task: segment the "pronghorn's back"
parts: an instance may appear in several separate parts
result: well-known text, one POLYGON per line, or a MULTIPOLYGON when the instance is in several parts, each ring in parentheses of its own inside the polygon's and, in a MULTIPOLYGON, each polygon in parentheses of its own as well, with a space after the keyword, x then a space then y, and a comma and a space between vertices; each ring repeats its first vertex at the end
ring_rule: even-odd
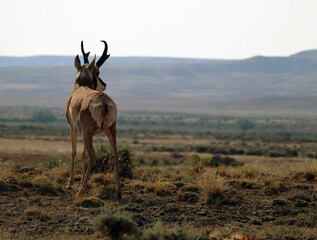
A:
POLYGON ((90 127, 94 129, 94 132, 100 130, 100 132, 109 127, 116 121, 117 117, 117 108, 114 102, 107 94, 92 90, 86 87, 79 87, 74 90, 70 96, 65 109, 66 117, 69 123, 75 128, 81 132, 82 131, 81 127, 84 125, 90 125, 90 127))

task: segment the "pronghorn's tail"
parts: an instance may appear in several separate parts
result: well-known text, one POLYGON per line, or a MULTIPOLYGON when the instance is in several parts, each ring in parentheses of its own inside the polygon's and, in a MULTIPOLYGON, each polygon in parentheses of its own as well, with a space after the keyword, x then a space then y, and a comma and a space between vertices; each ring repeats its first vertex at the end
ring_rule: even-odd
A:
POLYGON ((117 116, 117 111, 115 106, 111 106, 113 105, 105 100, 107 99, 100 98, 99 98, 92 100, 89 105, 89 110, 98 127, 101 128, 107 127, 111 126, 113 122, 114 122, 117 116))

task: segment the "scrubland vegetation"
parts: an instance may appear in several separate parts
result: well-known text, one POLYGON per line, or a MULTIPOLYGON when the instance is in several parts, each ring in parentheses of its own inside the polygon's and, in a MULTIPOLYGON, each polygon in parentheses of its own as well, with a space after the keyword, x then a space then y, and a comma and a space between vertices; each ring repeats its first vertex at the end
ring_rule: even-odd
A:
POLYGON ((120 112, 118 124, 118 147, 121 163, 120 173, 123 186, 123 200, 116 201, 116 185, 112 173, 112 157, 104 135, 96 137, 95 144, 97 159, 85 196, 80 198, 75 197, 81 178, 82 165, 79 153, 75 169, 76 174, 74 189, 66 189, 70 166, 70 146, 69 131, 61 109, 42 110, 41 108, 1 108, 3 114, 0 118, 0 141, 10 140, 11 145, 1 146, 0 157, 0 236, 4 239, 137 239, 144 240, 169 239, 316 239, 317 209, 317 181, 317 119, 311 118, 218 116, 171 113, 145 112, 120 112), (58 152, 52 152, 51 149, 58 141, 67 147, 58 152), (27 142, 17 153, 15 143, 27 142), (39 146, 35 152, 33 145, 39 146))

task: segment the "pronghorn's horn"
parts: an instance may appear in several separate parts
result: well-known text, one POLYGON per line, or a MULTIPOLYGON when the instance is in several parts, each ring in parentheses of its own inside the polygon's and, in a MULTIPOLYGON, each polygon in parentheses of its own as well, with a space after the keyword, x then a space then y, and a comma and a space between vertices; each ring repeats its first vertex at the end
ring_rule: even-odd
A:
POLYGON ((110 54, 107 54, 108 49, 108 45, 107 45, 106 41, 102 40, 101 42, 104 42, 105 46, 105 48, 102 55, 99 60, 98 60, 96 64, 98 67, 99 69, 105 61, 109 58, 110 54))
POLYGON ((86 53, 85 54, 83 43, 83 41, 81 41, 81 50, 83 55, 84 61, 85 64, 89 64, 88 55, 89 57, 90 52, 86 53))

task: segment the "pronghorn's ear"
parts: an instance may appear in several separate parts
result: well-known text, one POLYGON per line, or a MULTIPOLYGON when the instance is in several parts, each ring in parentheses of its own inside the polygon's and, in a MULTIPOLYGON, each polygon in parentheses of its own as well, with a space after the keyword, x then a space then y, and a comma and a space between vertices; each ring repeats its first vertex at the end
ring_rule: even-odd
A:
POLYGON ((93 70, 94 70, 96 58, 96 56, 95 54, 93 61, 89 64, 88 69, 92 71, 93 70))
POLYGON ((75 58, 74 64, 78 72, 81 70, 81 64, 78 54, 75 58))

